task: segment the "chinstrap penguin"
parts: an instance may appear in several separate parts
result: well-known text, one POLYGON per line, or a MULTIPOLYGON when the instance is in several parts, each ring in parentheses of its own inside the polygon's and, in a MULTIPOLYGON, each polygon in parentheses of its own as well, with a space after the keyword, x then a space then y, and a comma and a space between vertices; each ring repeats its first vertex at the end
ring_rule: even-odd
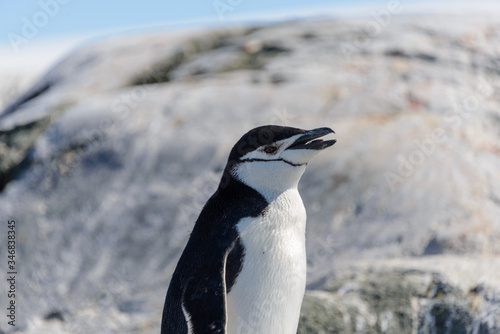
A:
POLYGON ((322 150, 335 144, 336 140, 325 140, 317 139, 333 132, 330 128, 321 128, 308 131, 296 128, 276 126, 262 126, 249 131, 232 148, 218 188, 202 209, 172 277, 166 297, 161 326, 161 334, 207 334, 216 333, 241 334, 245 333, 266 334, 296 334, 306 280, 306 263, 305 240, 306 212, 297 188, 300 179, 309 161, 322 150))

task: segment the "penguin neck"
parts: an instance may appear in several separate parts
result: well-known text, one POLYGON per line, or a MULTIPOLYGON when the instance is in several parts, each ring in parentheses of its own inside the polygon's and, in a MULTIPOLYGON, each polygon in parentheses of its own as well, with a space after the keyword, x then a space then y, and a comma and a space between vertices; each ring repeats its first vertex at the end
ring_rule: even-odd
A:
POLYGON ((286 165, 281 162, 254 162, 250 163, 244 163, 237 166, 228 172, 231 178, 240 182, 253 189, 262 195, 266 199, 268 203, 272 202, 282 194, 290 190, 297 190, 299 181, 306 168, 306 165, 296 166, 286 165), (273 168, 272 164, 281 164, 280 168, 273 168))

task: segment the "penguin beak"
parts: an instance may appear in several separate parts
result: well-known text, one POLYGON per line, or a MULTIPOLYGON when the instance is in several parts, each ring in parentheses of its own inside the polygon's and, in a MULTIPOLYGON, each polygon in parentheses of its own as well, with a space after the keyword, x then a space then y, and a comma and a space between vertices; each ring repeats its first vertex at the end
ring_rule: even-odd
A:
POLYGON ((290 146, 286 149, 289 150, 305 149, 314 150, 322 150, 335 144, 336 140, 335 139, 331 140, 326 140, 316 139, 331 133, 336 133, 332 129, 324 127, 325 128, 319 128, 307 131, 300 137, 290 146))

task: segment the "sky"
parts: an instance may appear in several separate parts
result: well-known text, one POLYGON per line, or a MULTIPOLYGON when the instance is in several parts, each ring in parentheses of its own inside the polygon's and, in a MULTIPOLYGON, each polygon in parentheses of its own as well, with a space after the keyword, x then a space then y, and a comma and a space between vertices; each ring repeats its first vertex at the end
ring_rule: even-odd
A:
MULTIPOLYGON (((340 0, 313 0, 308 2, 295 0, 276 0, 271 2, 262 0, 205 0, 189 1, 147 0, 139 1, 124 0, 120 1, 116 0, 96 1, 58 0, 14 1, 0 1, 0 31, 19 31, 22 24, 22 17, 36 20, 35 16, 40 10, 54 14, 40 32, 39 37, 53 36, 63 34, 77 34, 83 32, 102 31, 117 29, 129 29, 130 27, 151 25, 172 24, 187 21, 215 21, 227 19, 234 15, 248 13, 259 13, 294 10, 302 8, 321 7, 344 2, 340 0)), ((38 19, 43 23, 42 15, 38 19)), ((2 39, 6 38, 4 33, 2 39)))
MULTIPOLYGON (((193 1, 151 0, 107 0, 103 1, 89 0, 85 1, 69 0, 0 0, 0 71, 23 71, 28 72, 39 71, 53 63, 65 53, 84 42, 105 36, 157 29, 178 29, 195 26, 217 26, 245 22, 292 19, 306 17, 359 15, 368 16, 374 12, 386 9, 391 1, 399 2, 404 8, 425 2, 425 0, 309 0, 197 0, 193 1)), ((451 5, 443 7, 444 12, 455 7, 457 0, 451 5)), ((433 8, 440 1, 431 1, 433 8)))
POLYGON ((110 0, 102 1, 90 0, 86 1, 68 0, 0 0, 0 72, 32 72, 48 66, 64 54, 82 43, 99 37, 155 29, 179 29, 192 26, 224 25, 253 18, 277 15, 293 18, 301 13, 315 11, 320 14, 322 8, 343 4, 343 0, 313 0, 308 2, 299 0, 278 0, 274 1, 254 0, 198 0, 194 1, 142 0, 110 0))
POLYGON ((375 3, 381 0, 356 0, 348 2, 344 0, 276 0, 272 1, 258 0, 197 0, 193 1, 123 0, 89 1, 65 0, 0 0, 0 73, 37 73, 48 67, 68 52, 83 43, 107 36, 158 29, 179 29, 196 26, 217 26, 258 20, 285 19, 322 15, 327 7, 332 12, 357 4, 375 3))
MULTIPOLYGON (((314 0, 310 1, 296 0, 277 0, 273 1, 255 0, 232 0, 160 1, 150 0, 136 1, 126 0, 86 1, 68 0, 4 1, 0 0, 0 45, 11 45, 14 34, 33 40, 61 39, 70 36, 88 36, 162 27, 167 28, 176 28, 197 25, 221 25, 251 17, 263 17, 275 15, 288 16, 292 18, 299 16, 301 12, 310 12, 317 8, 317 13, 321 13, 322 8, 345 5, 346 1, 340 0, 314 0)), ((378 0, 363 0, 364 3, 381 2, 378 0)))

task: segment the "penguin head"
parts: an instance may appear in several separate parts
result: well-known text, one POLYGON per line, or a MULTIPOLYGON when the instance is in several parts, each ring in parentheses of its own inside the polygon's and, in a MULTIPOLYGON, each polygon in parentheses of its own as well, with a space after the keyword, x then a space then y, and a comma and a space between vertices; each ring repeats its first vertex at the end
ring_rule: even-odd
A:
POLYGON ((255 128, 246 133, 233 147, 229 156, 226 172, 238 180, 262 193, 280 193, 292 187, 296 187, 309 161, 322 150, 335 144, 336 140, 322 140, 318 138, 335 132, 329 128, 318 128, 309 131, 297 128, 267 125, 255 128))

